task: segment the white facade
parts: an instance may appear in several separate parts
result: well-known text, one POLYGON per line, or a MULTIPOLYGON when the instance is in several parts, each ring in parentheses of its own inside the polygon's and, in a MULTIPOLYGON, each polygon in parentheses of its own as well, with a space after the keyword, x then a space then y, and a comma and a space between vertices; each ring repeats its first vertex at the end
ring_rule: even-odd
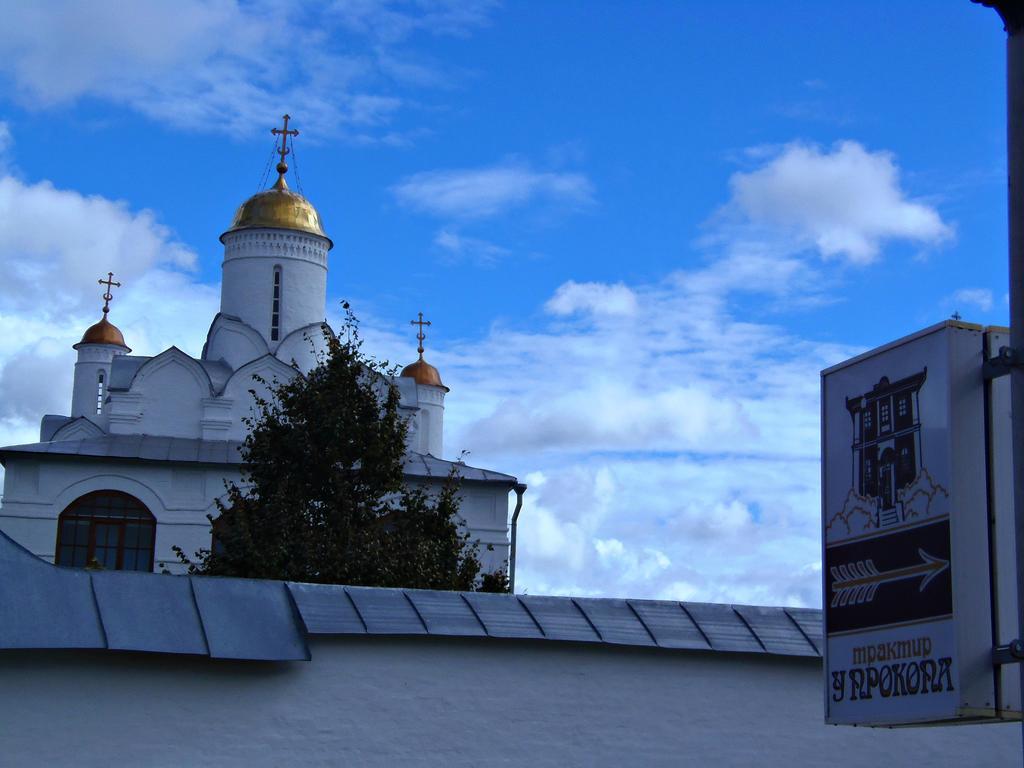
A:
MULTIPOLYGON (((127 346, 84 339, 78 345, 70 417, 44 416, 39 444, 0 450, 6 468, 0 528, 40 557, 55 558, 58 516, 75 500, 92 491, 119 491, 138 499, 156 518, 154 568, 176 563, 170 547, 178 544, 188 553, 211 546, 208 514, 216 514, 215 499, 224 494, 224 481, 240 482, 242 473, 236 445, 246 436, 245 418, 254 414, 253 391, 266 398, 272 385, 314 367, 331 331, 325 320, 326 285, 330 239, 303 229, 253 225, 251 221, 223 234, 224 254, 220 313, 213 319, 201 356, 197 360, 174 346, 152 357, 130 355, 127 346), (191 441, 192 457, 152 450, 154 437, 191 441), (230 450, 234 454, 209 464, 200 456, 230 450), (150 447, 132 453, 131 436, 150 447)), ((503 567, 508 555, 507 517, 509 493, 516 478, 473 470, 465 482, 463 518, 473 538, 479 538, 485 571, 503 567)), ((419 467, 416 455, 442 458, 445 387, 419 384, 412 378, 397 377, 402 410, 409 420, 409 464, 419 467)), ((319 218, 311 206, 280 183, 256 197, 264 203, 279 194, 293 217, 296 204, 311 211, 319 231, 319 218)), ((438 488, 448 470, 411 474, 411 482, 438 488)), ((121 336, 111 325, 103 330, 121 336)))
MULTIPOLYGON (((123 492, 141 501, 157 520, 154 570, 181 570, 171 547, 180 546, 189 555, 212 544, 208 515, 218 515, 214 499, 225 497, 224 481, 241 482, 241 466, 198 462, 99 460, 66 455, 49 455, 42 459, 32 453, 7 457, 3 506, 0 525, 5 533, 38 557, 54 562, 58 517, 72 502, 90 492, 108 490, 123 492)), ((507 557, 508 492, 499 487, 476 481, 466 481, 462 484, 460 515, 467 528, 480 543, 479 557, 486 572, 502 567, 507 557)), ((437 481, 415 476, 409 478, 412 485, 429 487, 437 481)))
POLYGON ((5 651, 0 657, 0 678, 9 694, 0 698, 0 744, 10 765, 107 766, 115 754, 128 763, 150 766, 542 766, 653 766, 896 768, 913 765, 995 768, 1020 764, 1020 728, 1009 724, 896 730, 825 726, 822 721, 821 660, 626 648, 569 642, 373 637, 310 638, 311 661, 270 664, 183 656, 95 651, 5 651), (112 744, 112 731, 131 735, 112 744))

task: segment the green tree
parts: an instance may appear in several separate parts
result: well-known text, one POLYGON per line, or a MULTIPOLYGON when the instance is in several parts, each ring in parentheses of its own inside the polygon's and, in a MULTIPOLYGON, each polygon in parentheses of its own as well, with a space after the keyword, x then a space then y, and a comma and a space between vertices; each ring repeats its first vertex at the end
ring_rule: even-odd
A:
MULTIPOLYGON (((345 303, 346 321, 339 338, 326 334, 327 350, 313 371, 270 386, 271 398, 256 397, 256 416, 246 421, 250 431, 242 447, 246 485, 228 484, 226 501, 217 503, 219 515, 212 523, 216 542, 212 550, 199 550, 192 561, 178 546, 174 549, 190 573, 374 586, 473 590, 480 570, 478 547, 457 525, 459 478, 454 470, 435 494, 405 485, 403 471, 407 425, 399 410, 399 392, 390 382, 387 366, 364 355, 355 317, 345 303)), ((485 586, 492 588, 501 578, 490 575, 485 586)))

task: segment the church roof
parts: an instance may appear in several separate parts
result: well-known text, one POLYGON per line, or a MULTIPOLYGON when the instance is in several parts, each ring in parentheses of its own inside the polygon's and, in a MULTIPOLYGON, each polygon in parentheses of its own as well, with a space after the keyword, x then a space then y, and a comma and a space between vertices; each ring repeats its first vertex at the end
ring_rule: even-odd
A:
POLYGON ((290 190, 281 175, 274 186, 249 198, 237 210, 230 226, 223 236, 239 230, 263 228, 276 228, 300 231, 327 239, 329 244, 333 245, 324 231, 318 211, 304 196, 290 190))
POLYGON ((221 658, 282 661, 310 659, 307 638, 320 635, 434 636, 583 642, 606 645, 820 658, 822 627, 820 610, 665 601, 513 595, 305 584, 281 581, 161 575, 132 572, 96 572, 55 566, 39 559, 0 532, 0 628, 0 649, 84 648, 199 655, 221 658))
POLYGON ((464 480, 512 485, 517 482, 517 477, 494 471, 469 466, 462 462, 453 462, 435 457, 430 454, 423 454, 415 452, 407 452, 404 461, 404 471, 406 475, 421 477, 434 477, 443 478, 447 476, 453 467, 457 468, 459 476, 464 480))
POLYGON ((105 344, 118 345, 128 349, 121 331, 114 325, 108 321, 106 312, 100 321, 89 327, 85 332, 80 342, 74 346, 75 350, 80 344, 105 344))
MULTIPOLYGON (((5 455, 15 453, 78 456, 105 458, 214 464, 241 464, 240 450, 242 441, 210 440, 140 434, 105 434, 101 436, 67 440, 61 440, 0 447, 0 464, 5 455)), ((410 452, 405 455, 404 470, 406 476, 428 478, 446 478, 453 467, 457 467, 460 477, 465 481, 512 485, 518 481, 514 476, 470 466, 460 462, 453 462, 425 454, 410 452)))
POLYGON ((242 464, 238 451, 242 444, 240 441, 210 440, 139 434, 106 434, 101 436, 69 440, 60 440, 2 447, 0 451, 0 462, 5 455, 13 453, 60 455, 159 461, 188 462, 210 464, 242 464))
POLYGON ((402 369, 399 377, 404 377, 413 378, 417 384, 435 386, 444 388, 447 391, 451 391, 442 382, 438 369, 424 360, 421 356, 418 360, 402 369))

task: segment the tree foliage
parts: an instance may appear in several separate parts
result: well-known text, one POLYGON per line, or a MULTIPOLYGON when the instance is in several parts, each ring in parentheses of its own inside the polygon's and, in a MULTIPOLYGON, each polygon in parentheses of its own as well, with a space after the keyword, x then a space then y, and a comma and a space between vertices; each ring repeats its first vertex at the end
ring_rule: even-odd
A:
POLYGON ((174 548, 191 573, 326 583, 473 590, 480 568, 477 544, 457 524, 459 479, 454 471, 434 494, 406 485, 402 471, 407 427, 399 408, 399 393, 389 380, 387 366, 364 356, 357 322, 345 303, 346 321, 339 338, 326 333, 327 349, 309 374, 298 373, 288 382, 270 382, 270 398, 256 396, 256 415, 247 421, 249 432, 241 450, 245 466, 244 486, 228 483, 226 501, 217 501, 219 517, 211 520, 215 536, 213 549, 197 551, 195 561, 174 548))

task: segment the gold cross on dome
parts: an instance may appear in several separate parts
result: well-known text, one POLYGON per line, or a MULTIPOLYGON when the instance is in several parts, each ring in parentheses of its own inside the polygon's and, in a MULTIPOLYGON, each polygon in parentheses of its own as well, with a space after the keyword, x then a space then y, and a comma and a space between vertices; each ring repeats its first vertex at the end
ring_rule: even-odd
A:
POLYGON ((424 326, 430 326, 432 321, 423 321, 423 312, 418 312, 418 320, 410 321, 410 324, 420 326, 417 334, 418 346, 417 350, 421 360, 423 357, 424 350, 423 343, 426 337, 423 331, 424 326))
POLYGON ((113 276, 113 272, 108 272, 107 280, 99 279, 98 284, 107 286, 102 297, 105 303, 102 311, 105 316, 109 311, 109 302, 114 298, 110 291, 112 287, 121 287, 121 283, 112 280, 113 276))
MULTIPOLYGON (((299 135, 299 130, 288 130, 288 123, 291 118, 287 113, 283 117, 283 129, 272 128, 271 133, 276 136, 281 135, 281 144, 280 148, 276 150, 280 157, 280 165, 285 165, 285 156, 291 152, 287 146, 287 141, 289 136, 293 137, 299 135)), ((279 172, 284 173, 279 168, 279 172)))

